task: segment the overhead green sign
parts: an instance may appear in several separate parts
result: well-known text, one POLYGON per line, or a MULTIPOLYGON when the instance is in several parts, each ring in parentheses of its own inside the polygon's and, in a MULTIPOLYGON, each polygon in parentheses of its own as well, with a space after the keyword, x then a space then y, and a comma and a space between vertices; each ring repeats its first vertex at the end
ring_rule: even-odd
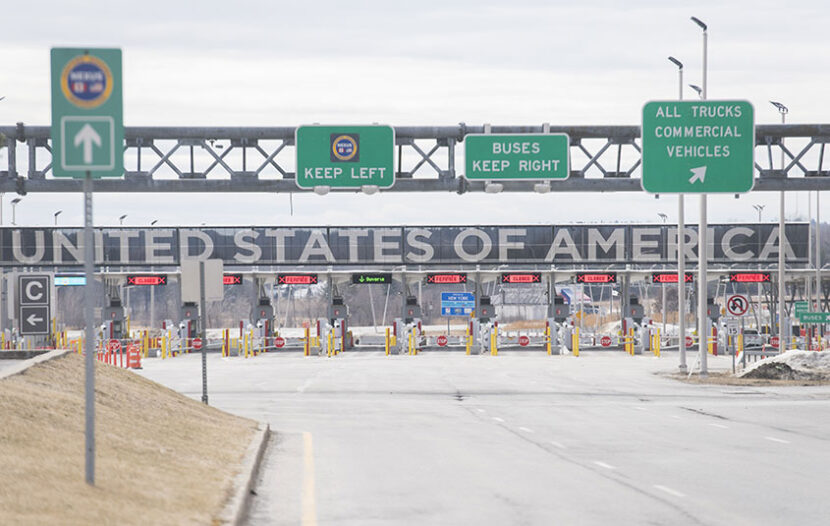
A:
POLYGON ((806 313, 809 309, 809 305, 808 301, 797 301, 793 303, 796 316, 800 316, 802 313, 806 313))
POLYGON ((808 324, 825 324, 830 323, 830 312, 803 312, 797 316, 801 323, 808 324))
POLYGON ((53 48, 51 52, 52 150, 52 172, 55 177, 84 178, 88 171, 93 178, 110 177, 121 177, 123 173, 123 143, 122 54, 120 49, 53 48))
POLYGON ((741 193, 750 191, 754 182, 754 109, 748 101, 660 101, 647 103, 643 108, 642 135, 642 186, 648 193, 741 193))
POLYGON ((394 183, 394 131, 392 127, 383 125, 361 126, 329 126, 313 125, 298 127, 296 131, 296 154, 297 158, 296 183, 300 188, 312 189, 317 186, 328 186, 334 188, 355 188, 363 186, 391 187, 394 183))
POLYGON ((470 179, 499 180, 536 180, 567 179, 569 175, 569 136, 565 134, 541 134, 537 135, 525 134, 470 134, 465 137, 465 178, 470 179))

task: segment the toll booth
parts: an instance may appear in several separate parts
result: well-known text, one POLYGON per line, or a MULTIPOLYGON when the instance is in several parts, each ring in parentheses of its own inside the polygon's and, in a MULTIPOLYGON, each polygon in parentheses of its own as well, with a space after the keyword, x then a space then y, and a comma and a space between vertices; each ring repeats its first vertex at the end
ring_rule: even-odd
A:
POLYGON ((550 330, 551 346, 551 354, 562 354, 565 348, 570 348, 571 339, 570 334, 571 325, 568 321, 570 314, 570 305, 566 304, 564 298, 560 295, 553 295, 553 302, 549 305, 548 312, 547 326, 550 330))
POLYGON ((108 306, 104 307, 102 312, 103 322, 103 335, 105 340, 114 339, 124 339, 126 335, 125 310, 121 302, 120 298, 110 298, 108 306))
POLYGON ((718 326, 718 321, 721 316, 720 308, 714 303, 714 298, 707 298, 706 308, 708 333, 704 337, 711 341, 713 354, 718 355, 718 337, 719 333, 718 326))
POLYGON ((478 312, 476 313, 477 323, 477 330, 475 334, 479 334, 479 347, 481 353, 489 352, 491 337, 497 323, 495 319, 496 315, 495 308, 489 296, 481 296, 478 307, 478 312))
POLYGON ((624 309, 624 315, 621 321, 621 330, 623 342, 627 342, 631 345, 633 345, 633 354, 642 354, 648 341, 648 321, 645 317, 644 312, 644 308, 639 302, 638 297, 629 297, 628 303, 624 309))
POLYGON ((328 311, 328 319, 333 331, 334 347, 337 351, 344 351, 347 345, 348 323, 349 311, 348 306, 344 304, 342 296, 333 295, 331 301, 328 311))
POLYGON ((421 309, 417 302, 417 298, 414 296, 407 296, 405 302, 403 311, 403 315, 404 323, 412 323, 416 319, 421 319, 421 309))
POLYGON ((185 339, 190 339, 198 337, 198 326, 199 316, 198 307, 195 302, 184 302, 180 310, 179 337, 185 339))
POLYGON ((265 297, 260 297, 257 302, 257 306, 252 310, 251 319, 254 320, 254 325, 257 337, 264 339, 266 349, 269 344, 268 340, 273 333, 274 325, 274 311, 269 298, 265 297))

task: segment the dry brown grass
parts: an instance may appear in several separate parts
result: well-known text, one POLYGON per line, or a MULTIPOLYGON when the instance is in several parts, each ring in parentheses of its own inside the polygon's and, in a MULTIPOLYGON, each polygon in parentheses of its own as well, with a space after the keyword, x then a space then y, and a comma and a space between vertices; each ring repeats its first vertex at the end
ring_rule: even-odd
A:
POLYGON ((74 353, 32 367, 23 373, 0 381, 0 524, 213 524, 230 493, 230 484, 256 428, 255 422, 230 415, 190 399, 130 372, 98 363, 96 367, 96 487, 84 483, 84 378, 83 359, 74 353))

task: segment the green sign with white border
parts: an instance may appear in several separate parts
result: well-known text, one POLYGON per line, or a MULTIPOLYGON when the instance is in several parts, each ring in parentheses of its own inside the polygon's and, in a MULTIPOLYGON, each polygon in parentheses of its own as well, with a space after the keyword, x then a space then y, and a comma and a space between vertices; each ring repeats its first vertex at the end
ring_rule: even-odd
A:
POLYGON ((55 177, 85 178, 87 171, 94 178, 123 176, 123 144, 122 53, 120 49, 70 48, 52 48, 51 53, 52 159, 52 172, 55 177))
POLYGON ((642 185, 645 191, 652 193, 743 193, 751 190, 754 183, 754 109, 748 101, 736 100, 704 100, 698 101, 654 101, 646 103, 643 109, 642 132, 642 185))
POLYGON ((797 315, 801 323, 808 324, 825 324, 830 323, 830 312, 803 312, 797 315))
POLYGON ((570 171, 569 156, 569 148, 570 140, 567 134, 557 133, 553 134, 468 134, 465 138, 465 178, 473 180, 538 180, 567 179, 570 171))
POLYGON ((364 186, 375 186, 379 188, 390 188, 395 182, 394 161, 394 128, 386 125, 337 126, 307 125, 298 127, 296 131, 296 184, 301 188, 312 189, 318 186, 326 186, 334 188, 358 188, 364 186))

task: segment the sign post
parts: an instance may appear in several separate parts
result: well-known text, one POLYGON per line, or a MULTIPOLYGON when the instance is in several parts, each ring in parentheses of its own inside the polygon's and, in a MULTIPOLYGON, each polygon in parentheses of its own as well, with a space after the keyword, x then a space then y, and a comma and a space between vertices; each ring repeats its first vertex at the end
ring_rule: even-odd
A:
MULTIPOLYGON (((751 190, 754 182, 754 110, 750 102, 737 100, 702 101, 655 101, 647 103, 643 109, 642 132, 642 187, 649 193, 700 193, 700 221, 698 231, 699 282, 698 287, 698 332, 703 335, 706 331, 707 269, 708 232, 706 212, 706 194, 711 193, 743 193, 751 190)), ((699 349, 702 376, 707 375, 707 351, 705 341, 701 338, 699 349)), ((702 98, 706 98, 705 80, 702 98)))
POLYGON ((94 310, 92 283, 94 279, 93 218, 92 204, 93 178, 123 176, 123 147, 122 53, 120 49, 53 48, 51 52, 52 172, 55 177, 83 178, 84 210, 84 264, 86 281, 84 302, 85 338, 85 475, 87 484, 94 485, 95 464, 94 356, 95 349, 94 310))

